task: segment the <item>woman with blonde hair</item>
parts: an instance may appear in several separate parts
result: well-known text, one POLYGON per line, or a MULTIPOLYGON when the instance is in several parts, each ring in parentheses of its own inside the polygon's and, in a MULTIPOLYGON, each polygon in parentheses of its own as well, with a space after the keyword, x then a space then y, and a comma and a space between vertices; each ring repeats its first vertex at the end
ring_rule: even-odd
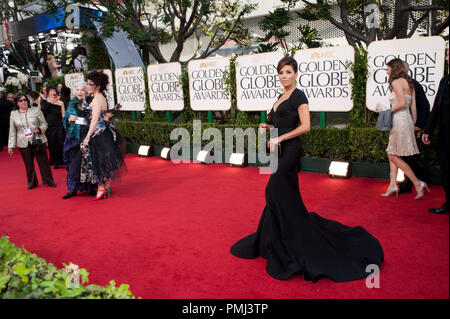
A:
POLYGON ((48 93, 47 87, 43 85, 42 87, 41 85, 39 97, 37 104, 40 109, 41 109, 41 106, 42 100, 46 100, 47 99, 48 93))
POLYGON ((62 67, 56 63, 55 58, 53 55, 48 55, 47 57, 47 61, 48 65, 52 78, 57 77, 58 75, 58 69, 62 67))
POLYGON ((382 196, 386 197, 391 196, 394 192, 398 196, 399 189, 396 180, 399 167, 413 184, 417 193, 415 199, 421 198, 424 194, 425 189, 429 190, 426 183, 418 179, 411 168, 401 157, 404 156, 411 156, 419 153, 415 135, 414 127, 417 117, 414 83, 409 75, 404 71, 404 62, 400 59, 396 58, 387 63, 387 72, 389 79, 389 83, 390 93, 389 100, 391 104, 392 122, 392 127, 390 131, 389 140, 387 151, 390 167, 390 183, 388 188, 382 196))

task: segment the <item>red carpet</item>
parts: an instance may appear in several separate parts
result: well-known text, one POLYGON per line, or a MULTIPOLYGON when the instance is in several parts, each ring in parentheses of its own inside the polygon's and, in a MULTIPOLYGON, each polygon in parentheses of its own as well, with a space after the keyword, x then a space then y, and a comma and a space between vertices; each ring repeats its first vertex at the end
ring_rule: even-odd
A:
POLYGON ((406 194, 390 198, 383 198, 378 195, 387 188, 387 182, 370 178, 332 179, 325 175, 300 172, 300 187, 304 201, 309 210, 351 226, 361 225, 376 237, 384 248, 385 260, 381 269, 380 288, 367 289, 364 280, 342 283, 337 283, 325 278, 315 283, 305 281, 302 276, 296 276, 287 281, 276 281, 265 272, 265 259, 243 260, 230 255, 229 249, 238 239, 255 231, 264 205, 264 191, 269 175, 260 175, 256 167, 234 168, 224 165, 175 164, 158 158, 140 158, 130 154, 127 159, 128 171, 121 183, 113 184, 112 199, 94 202, 86 194, 62 201, 61 196, 65 194, 65 169, 53 170, 57 189, 43 186, 27 191, 24 165, 17 151, 11 159, 4 150, 0 154, 0 199, 2 207, 0 214, 0 234, 9 235, 12 242, 60 267, 65 263, 72 262, 90 271, 90 283, 105 285, 113 278, 118 284, 128 283, 133 294, 146 298, 370 298, 449 298, 449 216, 428 214, 427 208, 441 206, 444 195, 442 186, 431 185, 431 192, 418 201, 413 200, 414 194, 406 194))

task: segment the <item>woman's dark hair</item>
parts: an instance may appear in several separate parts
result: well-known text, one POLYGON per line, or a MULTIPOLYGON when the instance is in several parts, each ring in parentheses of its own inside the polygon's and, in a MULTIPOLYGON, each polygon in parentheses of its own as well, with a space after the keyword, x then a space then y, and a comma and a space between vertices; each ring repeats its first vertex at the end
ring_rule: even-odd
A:
POLYGON ((28 108, 30 108, 30 102, 26 94, 20 92, 16 94, 14 100, 14 110, 15 110, 19 109, 18 102, 22 97, 26 97, 24 98, 26 99, 28 108))
POLYGON ((62 87, 60 97, 64 104, 66 110, 67 108, 71 98, 71 89, 65 86, 62 87))
POLYGON ((29 94, 32 99, 35 100, 38 98, 39 98, 39 94, 37 92, 33 91, 32 90, 29 94))
POLYGON ((96 86, 100 86, 100 92, 102 92, 102 93, 106 90, 107 86, 109 83, 109 79, 107 75, 101 71, 92 71, 86 75, 86 80, 91 80, 94 84, 96 86))
POLYGON ((47 89, 47 94, 49 94, 51 90, 55 90, 57 93, 57 89, 56 88, 52 86, 48 86, 47 89))
POLYGON ((408 83, 410 90, 413 91, 415 90, 414 81, 413 83, 412 79, 405 70, 405 66, 404 61, 398 58, 395 58, 391 60, 386 64, 391 68, 391 74, 388 81, 389 83, 389 88, 392 92, 393 88, 392 87, 392 82, 397 79, 402 78, 406 79, 408 83))
POLYGON ((63 96, 69 98, 70 98, 71 93, 71 89, 69 87, 63 86, 61 90, 61 96, 63 96))
POLYGON ((279 74, 281 70, 284 66, 289 65, 292 67, 295 73, 298 72, 298 65, 295 59, 291 57, 283 57, 279 62, 277 67, 277 71, 279 74))

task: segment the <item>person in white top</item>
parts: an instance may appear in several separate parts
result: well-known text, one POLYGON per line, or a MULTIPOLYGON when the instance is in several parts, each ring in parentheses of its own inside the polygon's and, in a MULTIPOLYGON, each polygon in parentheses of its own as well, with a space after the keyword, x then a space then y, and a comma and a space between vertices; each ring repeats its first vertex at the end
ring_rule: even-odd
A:
POLYGON ((58 76, 58 69, 62 68, 61 67, 61 66, 57 64, 53 55, 48 55, 47 60, 48 65, 51 75, 52 79, 53 78, 58 76))
POLYGON ((74 60, 74 67, 77 72, 84 71, 88 70, 87 69, 87 57, 81 54, 74 60))

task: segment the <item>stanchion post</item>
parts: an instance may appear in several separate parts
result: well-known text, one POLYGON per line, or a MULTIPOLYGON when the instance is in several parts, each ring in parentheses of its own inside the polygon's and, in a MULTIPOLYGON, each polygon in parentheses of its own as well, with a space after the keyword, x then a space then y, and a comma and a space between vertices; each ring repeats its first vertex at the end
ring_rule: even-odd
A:
POLYGON ((264 111, 261 111, 260 115, 261 121, 261 123, 266 123, 267 121, 267 117, 266 113, 268 112, 264 111))
POLYGON ((208 111, 208 123, 212 123, 214 122, 213 113, 212 111, 208 111))
POLYGON ((320 112, 320 128, 326 128, 326 112, 320 112))
POLYGON ((171 111, 167 111, 166 114, 167 122, 169 123, 173 122, 172 114, 171 111))
POLYGON ((132 121, 137 121, 137 112, 136 111, 132 111, 132 121))

